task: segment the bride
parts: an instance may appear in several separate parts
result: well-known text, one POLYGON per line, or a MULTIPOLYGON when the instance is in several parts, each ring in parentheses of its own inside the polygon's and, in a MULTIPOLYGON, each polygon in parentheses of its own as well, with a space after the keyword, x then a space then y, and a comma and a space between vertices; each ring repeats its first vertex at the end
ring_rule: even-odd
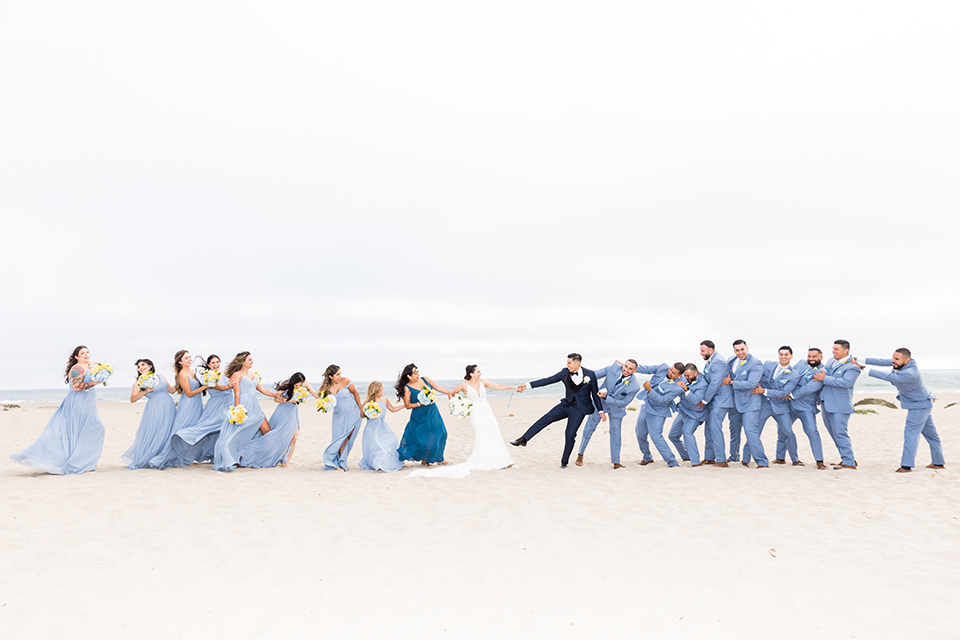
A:
POLYGON ((497 420, 486 398, 486 389, 521 391, 520 386, 511 386, 495 383, 482 379, 478 365, 467 365, 464 380, 451 390, 448 395, 452 397, 462 390, 471 404, 469 418, 475 434, 474 446, 471 454, 465 463, 442 468, 418 470, 410 473, 409 477, 462 477, 468 475, 470 470, 491 470, 508 468, 514 465, 506 448, 497 420))

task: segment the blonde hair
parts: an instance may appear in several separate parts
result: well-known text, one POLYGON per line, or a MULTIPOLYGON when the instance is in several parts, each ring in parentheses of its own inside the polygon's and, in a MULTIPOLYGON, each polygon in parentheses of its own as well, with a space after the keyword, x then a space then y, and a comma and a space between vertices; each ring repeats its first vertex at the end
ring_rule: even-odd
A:
POLYGON ((179 373, 184 369, 181 359, 189 352, 186 350, 180 350, 175 353, 174 359, 175 383, 174 388, 177 393, 183 393, 179 378, 179 373))
POLYGON ((236 355, 227 367, 225 374, 228 377, 241 370, 246 359, 250 355, 250 351, 242 351, 236 355))
POLYGON ((367 396, 364 404, 371 401, 376 402, 379 395, 383 390, 383 385, 378 381, 374 381, 369 384, 367 391, 367 396))

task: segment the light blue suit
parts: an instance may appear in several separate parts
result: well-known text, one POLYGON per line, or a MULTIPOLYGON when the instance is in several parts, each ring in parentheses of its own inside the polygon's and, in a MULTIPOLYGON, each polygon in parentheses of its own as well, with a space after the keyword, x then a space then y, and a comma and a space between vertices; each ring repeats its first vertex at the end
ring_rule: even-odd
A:
MULTIPOLYGON (((598 382, 603 377, 607 395, 602 400, 603 411, 607 414, 610 433, 610 443, 611 461, 615 464, 620 464, 621 438, 621 429, 622 421, 626 414, 626 407, 634 398, 641 387, 634 374, 621 382, 622 366, 615 362, 606 368, 595 371, 598 382)), ((584 455, 586 448, 600 421, 599 411, 589 416, 583 433, 578 455, 584 455)))
POLYGON ((696 408, 703 400, 708 388, 708 384, 702 372, 691 382, 687 382, 688 392, 681 396, 677 415, 673 423, 670 433, 670 439, 681 453, 681 457, 689 460, 694 467, 701 464, 695 433, 699 426, 705 422, 708 416, 708 408, 705 406, 699 409, 696 408), (674 440, 674 435, 678 430, 682 437, 682 445, 674 440))
MULTIPOLYGON (((762 426, 760 420, 760 415, 762 408, 762 397, 753 393, 759 384, 763 374, 763 366, 760 360, 748 353, 742 365, 736 357, 730 359, 731 378, 736 412, 739 414, 739 421, 742 425, 746 436, 747 446, 758 466, 768 466, 769 462, 765 455, 760 437, 762 426)), ((735 425, 731 419, 731 440, 735 429, 739 430, 740 424, 735 425)))
MULTIPOLYGON (((911 360, 899 370, 895 369, 888 373, 872 369, 867 373, 872 377, 888 381, 897 388, 901 407, 908 411, 904 431, 904 442, 901 461, 901 467, 913 468, 920 434, 926 439, 931 451, 931 460, 934 465, 941 466, 945 464, 940 438, 932 419, 933 397, 924 386, 915 359, 911 360)), ((894 366, 891 359, 866 358, 865 364, 875 366, 894 366)))
POLYGON ((642 393, 644 403, 637 420, 635 431, 644 461, 653 461, 647 438, 652 440, 662 458, 672 467, 679 466, 662 433, 665 420, 672 415, 675 409, 674 400, 683 394, 683 388, 666 378, 670 365, 664 363, 657 366, 638 366, 637 371, 643 374, 654 374, 650 381, 652 387, 651 391, 638 393, 638 399, 642 393))
POLYGON ((740 419, 734 408, 732 388, 728 385, 723 385, 722 380, 730 374, 730 368, 727 361, 716 351, 705 364, 702 373, 708 386, 704 396, 707 412, 707 434, 705 449, 705 457, 710 458, 711 452, 716 462, 727 462, 722 431, 723 417, 728 417, 730 424, 730 461, 739 461, 740 439, 740 419), (735 422, 737 427, 733 428, 735 422))
MULTIPOLYGON (((784 459, 788 450, 792 461, 797 462, 798 458, 796 437, 793 432, 789 401, 788 397, 799 381, 799 375, 791 364, 778 376, 776 375, 779 365, 779 361, 768 361, 763 364, 763 374, 759 385, 765 389, 765 394, 761 396, 762 400, 762 405, 760 417, 760 430, 761 434, 768 419, 773 417, 777 425, 778 432, 777 447, 777 459, 784 459), (783 444, 783 452, 781 452, 781 440, 783 444)), ((745 451, 743 461, 749 461, 749 453, 745 451)))
POLYGON ((835 443, 841 456, 841 464, 852 467, 856 466, 851 440, 848 434, 848 423, 850 415, 854 412, 852 399, 854 385, 862 370, 848 356, 841 361, 831 359, 825 366, 827 374, 824 380, 820 395, 824 424, 835 443))
MULTIPOLYGON (((816 416, 819 412, 818 406, 820 392, 823 386, 823 382, 813 379, 814 374, 825 369, 822 364, 814 368, 805 362, 798 369, 799 380, 791 395, 790 403, 791 415, 791 431, 793 421, 800 420, 804 431, 808 438, 816 462, 823 462, 823 452, 821 438, 817 428, 816 416)), ((782 459, 786 448, 786 442, 782 446, 778 437, 777 452, 777 457, 782 459)))

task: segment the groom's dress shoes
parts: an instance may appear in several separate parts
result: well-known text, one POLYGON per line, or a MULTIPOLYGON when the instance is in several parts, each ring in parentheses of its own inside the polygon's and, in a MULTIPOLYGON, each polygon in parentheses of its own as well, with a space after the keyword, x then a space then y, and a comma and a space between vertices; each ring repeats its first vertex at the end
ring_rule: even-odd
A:
POLYGON ((510 444, 514 446, 526 446, 527 440, 523 437, 522 436, 517 439, 511 442, 510 444))

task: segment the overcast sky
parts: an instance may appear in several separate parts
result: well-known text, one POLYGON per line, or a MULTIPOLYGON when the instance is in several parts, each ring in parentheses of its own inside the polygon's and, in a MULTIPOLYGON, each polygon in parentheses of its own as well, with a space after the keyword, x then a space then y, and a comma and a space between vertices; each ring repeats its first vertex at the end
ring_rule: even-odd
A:
POLYGON ((249 349, 267 379, 302 370, 314 379, 333 361, 355 380, 390 379, 411 360, 432 378, 457 378, 473 362, 490 378, 540 376, 559 370, 568 351, 580 351, 588 368, 631 356, 643 362, 696 359, 699 341, 713 338, 726 356, 734 339, 745 338, 755 355, 771 360, 780 344, 828 349, 835 338, 849 339, 855 354, 882 356, 908 345, 924 368, 959 368, 957 234, 960 205, 960 106, 958 8, 954 2, 677 2, 242 2, 57 2, 0 0, 0 198, 3 277, 0 388, 57 388, 68 353, 80 343, 132 380, 134 358, 147 356, 166 368, 178 348, 225 357, 249 349))

